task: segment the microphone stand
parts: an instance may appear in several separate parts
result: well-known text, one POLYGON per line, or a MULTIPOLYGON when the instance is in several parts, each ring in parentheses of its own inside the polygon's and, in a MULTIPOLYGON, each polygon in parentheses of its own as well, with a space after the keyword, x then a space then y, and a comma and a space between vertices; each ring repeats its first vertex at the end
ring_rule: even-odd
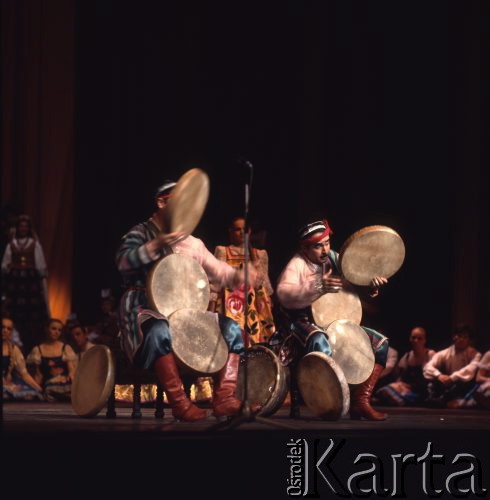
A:
POLYGON ((266 418, 251 412, 250 402, 248 398, 248 364, 250 340, 250 334, 248 324, 248 315, 249 311, 248 302, 249 278, 249 271, 248 267, 250 259, 249 234, 249 224, 248 219, 250 195, 253 178, 253 166, 248 160, 240 160, 241 163, 248 167, 250 171, 249 182, 245 184, 244 229, 244 291, 245 304, 244 305, 244 331, 245 343, 243 381, 244 379, 243 403, 239 414, 228 421, 218 423, 214 428, 220 430, 231 429, 235 428, 244 423, 255 421, 273 426, 292 430, 296 430, 296 428, 286 424, 272 421, 266 418))

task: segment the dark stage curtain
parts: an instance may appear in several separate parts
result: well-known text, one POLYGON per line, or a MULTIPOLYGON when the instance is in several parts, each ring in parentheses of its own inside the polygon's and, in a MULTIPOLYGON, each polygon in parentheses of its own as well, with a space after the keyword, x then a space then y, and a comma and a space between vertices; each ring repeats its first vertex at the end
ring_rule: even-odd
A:
POLYGON ((73 238, 73 177, 74 123, 74 0, 2 0, 1 38, 2 46, 2 205, 10 205, 18 211, 30 214, 45 252, 49 274, 48 282, 50 307, 53 316, 65 319, 71 308, 71 286, 73 238))

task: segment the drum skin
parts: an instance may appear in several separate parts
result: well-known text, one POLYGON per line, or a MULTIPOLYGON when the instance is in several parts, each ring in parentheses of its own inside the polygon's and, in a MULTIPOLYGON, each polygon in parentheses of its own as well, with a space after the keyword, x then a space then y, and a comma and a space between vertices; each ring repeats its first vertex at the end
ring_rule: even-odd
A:
POLYGON ((165 225, 169 232, 181 232, 186 235, 190 235, 198 225, 206 206, 209 195, 209 179, 206 173, 202 170, 198 168, 192 168, 180 177, 170 197, 164 212, 165 225))
POLYGON ((223 368, 228 358, 228 347, 220 331, 217 314, 209 312, 185 308, 176 311, 168 317, 172 340, 172 351, 180 366, 190 372, 202 375, 210 375, 216 373, 223 368))
POLYGON ((334 293, 325 293, 311 304, 313 318, 315 323, 325 329, 334 321, 341 319, 347 319, 359 325, 362 318, 362 305, 359 297, 352 286, 347 286, 334 293))
POLYGON ((115 363, 110 349, 106 346, 100 345, 96 345, 85 352, 78 366, 72 386, 71 397, 71 401, 73 409, 79 416, 86 417, 92 417, 98 414, 101 409, 105 406, 108 400, 115 383, 115 363))
POLYGON ((376 225, 363 228, 353 234, 346 240, 339 253, 339 263, 343 276, 352 284, 363 286, 368 286, 374 277, 390 278, 399 270, 403 263, 405 256, 405 247, 402 239, 398 233, 387 226, 376 225))
POLYGON ((300 392, 304 402, 310 411, 316 416, 326 420, 337 420, 348 413, 350 404, 350 394, 348 384, 341 369, 332 358, 325 354, 320 352, 312 352, 307 354, 300 360, 297 370, 297 381, 300 392))
POLYGON ((326 331, 332 350, 332 358, 342 370, 346 379, 349 384, 359 384, 365 381, 371 374, 374 367, 374 354, 370 340, 365 331, 358 325, 348 320, 337 320, 330 324, 326 331))
POLYGON ((181 254, 171 254, 159 260, 153 267, 147 277, 147 293, 150 305, 155 310, 167 317, 178 309, 189 308, 202 311, 206 311, 209 303, 210 289, 208 278, 203 268, 194 258, 181 254))
MULTIPOLYGON (((273 351, 263 346, 257 345, 247 349, 247 371, 248 389, 247 393, 248 401, 252 404, 257 403, 261 405, 261 408, 257 414, 263 416, 272 415, 279 409, 286 398, 289 386, 287 369, 281 364, 279 359, 273 351)), ((239 373, 238 374, 236 395, 238 399, 243 400, 245 396, 245 359, 243 356, 240 361, 239 373)))

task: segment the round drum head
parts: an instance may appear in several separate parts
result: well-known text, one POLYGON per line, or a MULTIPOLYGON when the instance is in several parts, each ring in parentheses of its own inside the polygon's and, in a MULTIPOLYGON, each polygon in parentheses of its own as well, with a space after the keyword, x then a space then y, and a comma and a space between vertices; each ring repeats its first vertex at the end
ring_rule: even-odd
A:
POLYGON ((326 330, 332 349, 332 357, 337 364, 342 370, 348 383, 351 384, 359 384, 365 381, 371 374, 374 367, 374 353, 368 336, 361 326, 347 320, 337 320, 330 324, 326 330))
POLYGON ((350 396, 348 384, 342 371, 332 358, 321 352, 311 352, 303 357, 298 364, 297 373, 298 386, 302 397, 306 405, 313 414, 326 420, 336 420, 348 413, 350 402, 350 396))
MULTIPOLYGON (((258 413, 259 415, 266 416, 273 414, 278 410, 284 401, 287 395, 288 388, 286 371, 273 351, 263 346, 254 346, 247 350, 247 379, 248 383, 247 392, 247 397, 250 404, 258 403, 261 407, 258 413)), ((245 359, 243 356, 240 361, 237 383, 236 397, 242 401, 245 396, 245 359)))
POLYGON ((210 291, 208 278, 204 270, 196 260, 188 256, 180 254, 170 254, 157 262, 147 276, 147 293, 150 304, 156 310, 167 317, 180 308, 189 308, 204 311, 208 308, 210 291))
POLYGON ((206 207, 209 195, 209 179, 206 173, 202 170, 198 168, 193 168, 180 177, 174 189, 165 209, 165 223, 170 232, 182 232, 188 235, 192 233, 198 224, 206 207))
POLYGON ((405 247, 402 239, 394 230, 388 227, 376 225, 363 228, 349 237, 343 245, 339 254, 339 262, 343 275, 348 281, 356 285, 366 286, 370 284, 373 278, 377 276, 388 278, 395 274, 402 266, 405 256, 405 247))
POLYGON ((187 369, 200 374, 212 374, 218 372, 226 363, 228 356, 228 347, 220 331, 217 315, 215 313, 200 311, 192 309, 179 309, 169 316, 169 323, 172 339, 172 349, 175 356, 182 366, 187 369))
POLYGON ((77 368, 75 378, 72 385, 71 396, 72 407, 77 414, 84 417, 91 417, 96 415, 106 404, 115 383, 115 367, 113 357, 110 350, 107 346, 97 345, 85 352, 77 368))
POLYGON ((344 288, 335 293, 326 293, 313 302, 311 307, 314 320, 317 325, 327 328, 332 322, 341 319, 347 319, 357 324, 361 324, 362 312, 362 306, 358 294, 353 290, 348 288, 344 288))

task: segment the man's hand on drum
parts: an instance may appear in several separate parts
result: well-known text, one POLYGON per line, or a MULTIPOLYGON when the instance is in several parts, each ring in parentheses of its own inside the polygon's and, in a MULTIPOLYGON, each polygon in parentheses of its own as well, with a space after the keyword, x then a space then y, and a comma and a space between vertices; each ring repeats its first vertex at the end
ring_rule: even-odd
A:
POLYGON ((152 252, 164 250, 166 248, 173 245, 185 236, 185 233, 181 232, 177 232, 167 233, 161 232, 156 238, 147 243, 150 251, 152 252))
POLYGON ((333 270, 329 270, 327 273, 323 274, 322 279, 322 285, 324 293, 338 293, 343 287, 343 280, 336 276, 331 276, 333 270))
POLYGON ((376 297, 379 293, 379 288, 385 285, 389 282, 386 278, 382 277, 374 277, 371 282, 370 284, 371 288, 370 296, 372 297, 376 297))

